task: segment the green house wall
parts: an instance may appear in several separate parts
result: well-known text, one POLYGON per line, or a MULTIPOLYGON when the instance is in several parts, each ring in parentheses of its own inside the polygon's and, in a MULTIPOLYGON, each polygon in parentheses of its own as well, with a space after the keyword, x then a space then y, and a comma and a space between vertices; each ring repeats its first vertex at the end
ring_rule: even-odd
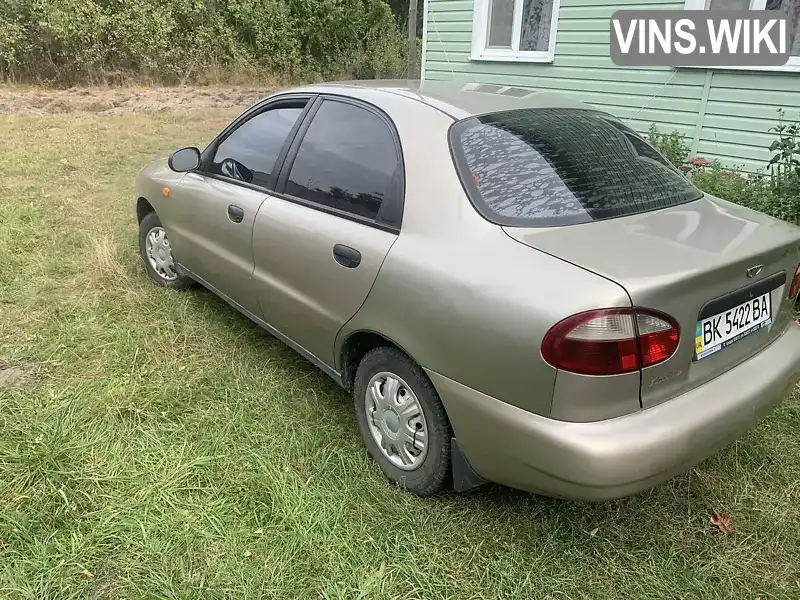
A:
POLYGON ((682 9, 684 3, 643 0, 631 4, 604 0, 561 0, 553 64, 470 60, 474 3, 470 0, 427 0, 424 18, 423 47, 423 78, 429 80, 449 80, 525 87, 564 93, 616 115, 640 131, 646 131, 655 122, 663 133, 678 129, 691 143, 693 156, 719 159, 728 166, 739 166, 750 172, 764 167, 770 156, 767 148, 776 135, 767 131, 777 122, 777 108, 784 108, 789 118, 800 119, 800 73, 690 69, 617 67, 610 59, 609 26, 611 15, 618 9, 682 9))

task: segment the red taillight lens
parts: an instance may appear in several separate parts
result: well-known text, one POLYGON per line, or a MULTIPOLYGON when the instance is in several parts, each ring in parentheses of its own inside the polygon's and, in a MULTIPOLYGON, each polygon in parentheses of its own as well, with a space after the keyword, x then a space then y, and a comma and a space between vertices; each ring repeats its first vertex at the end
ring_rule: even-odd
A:
POLYGON ((661 313, 643 309, 601 309, 578 314, 561 321, 548 332, 542 343, 542 355, 547 362, 556 368, 575 373, 590 375, 612 375, 632 372, 661 362, 671 357, 677 348, 679 340, 679 328, 671 318, 661 313))
POLYGON ((557 368, 576 373, 595 375, 617 374, 635 371, 640 368, 638 345, 632 310, 627 309, 608 309, 581 313, 563 320, 550 330, 543 341, 542 350, 543 356, 548 363, 557 368))
POLYGON ((671 357, 677 348, 679 340, 679 330, 676 324, 670 319, 664 315, 660 315, 636 309, 636 315, 641 355, 641 366, 646 367, 659 363, 671 357))
POLYGON ((792 299, 798 296, 800 292, 800 266, 799 264, 795 272, 793 280, 790 287, 789 298, 792 299))

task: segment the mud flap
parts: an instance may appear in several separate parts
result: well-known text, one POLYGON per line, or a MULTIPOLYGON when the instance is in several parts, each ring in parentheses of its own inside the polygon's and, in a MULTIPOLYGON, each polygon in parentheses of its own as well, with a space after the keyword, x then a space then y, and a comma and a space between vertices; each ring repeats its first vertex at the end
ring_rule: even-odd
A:
POLYGON ((463 453, 455 437, 451 437, 451 459, 454 491, 459 492, 467 491, 481 486, 489 482, 484 479, 473 470, 463 453))

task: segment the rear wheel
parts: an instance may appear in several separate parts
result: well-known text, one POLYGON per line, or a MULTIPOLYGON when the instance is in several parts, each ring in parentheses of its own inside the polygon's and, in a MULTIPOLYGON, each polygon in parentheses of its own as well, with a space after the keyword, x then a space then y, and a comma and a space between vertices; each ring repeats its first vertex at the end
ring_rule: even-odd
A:
POLYGON ((369 452, 389 479, 412 493, 422 496, 432 495, 442 490, 448 482, 450 471, 450 449, 451 429, 443 406, 435 389, 421 368, 407 356, 395 348, 381 347, 369 352, 360 363, 355 377, 354 392, 355 410, 361 435, 369 452))
POLYGON ((147 271, 152 280, 159 285, 173 289, 187 289, 193 284, 192 280, 182 272, 175 262, 167 234, 158 217, 155 213, 149 213, 141 221, 139 231, 139 243, 140 255, 147 271))

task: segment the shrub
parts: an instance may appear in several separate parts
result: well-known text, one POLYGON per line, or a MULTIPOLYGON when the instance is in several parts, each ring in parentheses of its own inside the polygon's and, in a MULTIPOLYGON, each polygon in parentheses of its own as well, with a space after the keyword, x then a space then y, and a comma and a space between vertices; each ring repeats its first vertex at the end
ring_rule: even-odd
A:
POLYGON ((226 19, 230 30, 235 31, 241 43, 252 55, 251 62, 264 64, 269 70, 282 75, 289 76, 298 71, 302 63, 299 40, 295 34, 292 15, 288 4, 279 0, 229 0, 227 4, 226 19))
POLYGON ((381 0, 294 0, 290 4, 297 31, 301 54, 308 57, 305 76, 312 78, 329 74, 345 74, 356 77, 371 78, 398 74, 402 70, 405 48, 404 42, 397 29, 389 6, 381 0))
POLYGON ((774 217, 800 225, 800 197, 780 192, 770 184, 769 178, 762 175, 754 175, 723 168, 718 161, 712 161, 709 167, 692 171, 692 182, 702 190, 710 194, 759 211, 774 217))
POLYGON ((4 79, 13 78, 15 72, 25 54, 30 51, 30 46, 26 38, 24 29, 22 25, 16 22, 10 21, 0 21, 0 78, 4 79))
POLYGON ((778 133, 778 139, 774 140, 768 149, 774 153, 768 164, 771 185, 779 196, 792 198, 800 205, 800 122, 786 123, 784 110, 778 109, 778 124, 768 131, 778 133))
POLYGON ((62 84, 137 75, 169 82, 183 82, 212 70, 234 74, 243 70, 260 71, 289 78, 398 76, 403 70, 405 42, 388 5, 382 0, 4 0, 0 5, 0 78, 62 84))
POLYGON ((36 22, 29 24, 29 30, 35 33, 36 38, 31 40, 34 56, 25 58, 24 63, 26 67, 32 66, 29 61, 33 58, 44 72, 57 72, 62 64, 69 63, 75 65, 77 72, 83 75, 103 69, 106 52, 106 35, 109 15, 104 11, 102 6, 92 0, 35 0, 32 5, 31 16, 36 22))
POLYGON ((690 148, 685 142, 684 136, 679 131, 674 131, 668 134, 660 133, 656 125, 652 124, 649 129, 648 138, 651 144, 674 165, 679 168, 683 168, 687 163, 690 153, 690 148))
POLYGON ((681 134, 675 130, 669 134, 661 134, 655 124, 650 126, 649 137, 652 144, 677 167, 688 172, 694 184, 707 193, 796 224, 800 225, 800 123, 786 123, 783 110, 778 110, 778 125, 769 129, 779 136, 769 148, 773 155, 767 165, 770 174, 758 173, 754 174, 735 169, 724 168, 718 160, 708 161, 702 158, 688 159, 690 151, 681 134))

